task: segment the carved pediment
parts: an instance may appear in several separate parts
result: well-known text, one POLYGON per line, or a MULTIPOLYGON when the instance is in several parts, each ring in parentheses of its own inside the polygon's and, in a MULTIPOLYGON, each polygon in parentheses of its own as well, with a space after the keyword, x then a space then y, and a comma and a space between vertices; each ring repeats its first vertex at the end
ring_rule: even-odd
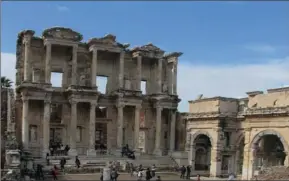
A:
POLYGON ((95 44, 98 45, 105 45, 121 48, 125 49, 129 47, 131 45, 129 44, 122 44, 116 41, 116 36, 111 34, 108 34, 103 37, 99 38, 93 38, 88 41, 88 45, 90 46, 95 44))
POLYGON ((164 51, 160 49, 160 48, 156 46, 151 43, 149 43, 149 44, 138 47, 133 48, 131 51, 134 52, 140 51, 143 52, 151 52, 160 53, 164 53, 164 51))
POLYGON ((71 29, 62 27, 52 27, 54 28, 50 28, 43 31, 42 35, 44 38, 48 38, 61 39, 73 41, 80 41, 84 38, 83 37, 80 33, 76 32, 71 29))

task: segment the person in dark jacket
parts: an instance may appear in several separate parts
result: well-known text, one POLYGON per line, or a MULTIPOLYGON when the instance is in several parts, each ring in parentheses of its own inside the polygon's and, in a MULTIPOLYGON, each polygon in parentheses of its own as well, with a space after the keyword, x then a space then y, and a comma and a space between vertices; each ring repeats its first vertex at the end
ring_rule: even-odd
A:
POLYGON ((77 168, 80 168, 80 159, 79 161, 78 156, 76 156, 75 159, 75 163, 77 168))
POLYGON ((117 181, 118 175, 119 175, 115 169, 112 169, 111 174, 111 181, 117 181))
POLYGON ((184 165, 183 165, 180 170, 181 172, 180 178, 184 178, 183 179, 185 178, 186 169, 184 165))
POLYGON ((61 170, 64 171, 64 168, 66 163, 66 159, 64 158, 62 158, 60 162, 61 170))
POLYGON ((191 169, 192 168, 188 165, 186 169, 186 179, 190 179, 191 169))
POLYGON ((148 181, 152 178, 150 169, 148 168, 147 167, 146 174, 146 180, 148 181))

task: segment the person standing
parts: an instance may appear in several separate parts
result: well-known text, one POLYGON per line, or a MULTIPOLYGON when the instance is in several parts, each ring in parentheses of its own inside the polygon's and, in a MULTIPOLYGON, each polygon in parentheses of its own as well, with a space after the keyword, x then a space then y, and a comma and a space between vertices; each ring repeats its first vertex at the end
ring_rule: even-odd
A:
POLYGON ((148 181, 152 178, 150 169, 148 168, 147 167, 146 174, 146 180, 148 181))
POLYGON ((111 181, 117 181, 118 175, 117 171, 115 170, 117 169, 113 169, 111 173, 111 181))
POLYGON ((152 169, 152 178, 155 177, 156 168, 155 164, 153 164, 152 169))
POLYGON ((75 159, 75 163, 77 168, 80 168, 80 159, 79 161, 78 156, 76 156, 75 159))
POLYGON ((186 179, 190 179, 191 169, 190 165, 188 165, 186 169, 186 179))
POLYGON ((184 178, 183 179, 185 178, 186 169, 184 165, 183 165, 180 170, 181 172, 180 178, 184 178))
POLYGON ((137 175, 138 181, 141 181, 142 179, 143 174, 141 170, 138 170, 137 175))

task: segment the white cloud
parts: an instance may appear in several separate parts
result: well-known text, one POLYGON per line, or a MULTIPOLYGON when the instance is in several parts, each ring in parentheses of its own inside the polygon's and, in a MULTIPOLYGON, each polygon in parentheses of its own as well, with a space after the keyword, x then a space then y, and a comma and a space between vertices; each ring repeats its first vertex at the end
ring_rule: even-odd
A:
MULTIPOLYGON (((202 94, 206 97, 218 96, 235 97, 241 97, 246 96, 245 92, 259 90, 265 90, 269 88, 281 87, 288 84, 289 80, 289 56, 281 59, 271 60, 266 63, 239 65, 218 65, 220 66, 212 65, 197 65, 180 62, 178 69, 178 91, 179 95, 182 100, 179 107, 179 111, 188 111, 188 100, 196 99, 197 95, 202 94)), ((9 78, 15 82, 15 54, 1 53, 1 75, 9 78)), ((52 83, 57 83, 57 80, 52 80, 52 83)), ((105 81, 98 81, 100 82, 105 83, 105 81)))
POLYGON ((270 46, 272 45, 262 44, 253 44, 251 45, 247 45, 246 44, 245 49, 250 50, 255 52, 264 53, 274 53, 276 51, 276 47, 270 46))
POLYGON ((57 7, 56 7, 58 11, 63 12, 69 11, 69 8, 65 6, 58 5, 57 7))

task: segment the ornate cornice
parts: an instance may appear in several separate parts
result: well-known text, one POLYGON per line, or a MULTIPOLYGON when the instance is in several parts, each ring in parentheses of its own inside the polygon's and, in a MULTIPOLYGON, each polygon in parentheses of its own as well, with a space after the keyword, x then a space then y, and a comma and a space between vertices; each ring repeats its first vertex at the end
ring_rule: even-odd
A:
POLYGON ((247 108, 244 112, 239 115, 241 115, 245 117, 263 117, 280 116, 289 116, 289 106, 285 106, 287 107, 276 107, 258 108, 247 108))
POLYGON ((49 28, 43 31, 42 36, 44 39, 46 38, 61 39, 73 41, 79 42, 80 41, 83 39, 83 36, 79 33, 69 28, 61 27, 51 27, 53 28, 49 28))

